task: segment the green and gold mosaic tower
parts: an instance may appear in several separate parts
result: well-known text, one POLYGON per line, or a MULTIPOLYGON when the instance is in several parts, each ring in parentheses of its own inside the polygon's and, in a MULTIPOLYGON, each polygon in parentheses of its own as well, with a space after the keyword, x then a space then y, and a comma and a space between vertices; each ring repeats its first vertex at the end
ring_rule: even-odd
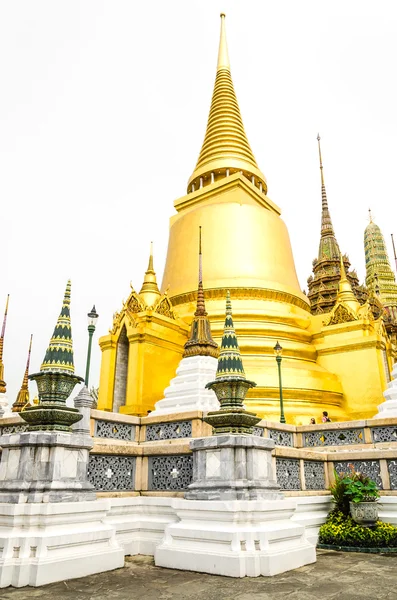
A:
POLYGON ((29 430, 50 430, 71 431, 71 425, 79 421, 81 416, 77 409, 66 406, 66 401, 77 383, 81 383, 84 379, 74 374, 73 350, 71 329, 70 308, 71 282, 68 280, 61 311, 39 372, 31 375, 29 379, 36 381, 39 395, 39 404, 22 411, 21 416, 29 425, 29 430))
POLYGON ((226 433, 245 434, 253 434, 253 428, 261 419, 254 414, 246 411, 243 403, 248 390, 257 384, 246 379, 239 347, 232 316, 232 308, 229 290, 226 299, 226 313, 224 329, 218 361, 218 366, 215 380, 207 384, 206 388, 214 390, 220 404, 220 410, 208 413, 205 419, 213 428, 213 434, 217 435, 226 433))
POLYGON ((366 228, 364 234, 364 242, 366 269, 366 284, 368 289, 371 293, 379 296, 383 304, 387 314, 391 321, 397 321, 397 286, 394 273, 391 268, 385 241, 379 226, 373 222, 370 210, 370 222, 366 228))

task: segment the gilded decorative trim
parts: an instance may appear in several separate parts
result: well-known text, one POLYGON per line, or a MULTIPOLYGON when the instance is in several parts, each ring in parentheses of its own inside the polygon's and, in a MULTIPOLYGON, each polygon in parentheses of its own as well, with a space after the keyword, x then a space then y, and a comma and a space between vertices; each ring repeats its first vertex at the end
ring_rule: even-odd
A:
MULTIPOLYGON (((294 305, 310 313, 310 307, 309 302, 287 292, 265 288, 249 288, 229 288, 232 300, 248 299, 253 300, 257 299, 264 300, 269 300, 294 305)), ((188 303, 195 303, 197 300, 197 291, 186 292, 186 293, 170 297, 173 307, 188 303)), ((225 288, 210 288, 205 290, 205 296, 207 301, 211 299, 223 299, 225 294, 225 288)))

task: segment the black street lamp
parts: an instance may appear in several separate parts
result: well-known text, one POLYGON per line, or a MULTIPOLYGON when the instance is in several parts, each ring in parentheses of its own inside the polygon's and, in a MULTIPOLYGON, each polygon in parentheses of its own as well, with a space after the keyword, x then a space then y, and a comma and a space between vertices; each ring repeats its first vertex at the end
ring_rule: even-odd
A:
POLYGON ((284 416, 283 400, 282 385, 281 370, 282 352, 282 348, 278 341, 275 346, 274 351, 278 367, 279 388, 280 410, 280 423, 286 423, 285 414, 284 416))
POLYGON ((97 320, 99 316, 97 313, 94 305, 90 313, 87 314, 88 320, 88 330, 89 336, 86 367, 85 382, 85 386, 88 387, 91 356, 92 342, 93 334, 95 330, 97 320))

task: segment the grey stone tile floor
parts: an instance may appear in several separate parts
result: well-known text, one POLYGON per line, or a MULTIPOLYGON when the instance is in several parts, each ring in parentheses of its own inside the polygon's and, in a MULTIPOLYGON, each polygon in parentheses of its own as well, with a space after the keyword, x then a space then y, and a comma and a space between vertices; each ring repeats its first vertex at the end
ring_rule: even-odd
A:
POLYGON ((318 551, 317 563, 271 578, 247 578, 237 579, 155 567, 152 557, 127 557, 124 568, 110 572, 48 585, 40 588, 9 588, 0 590, 0 600, 7 600, 175 600, 329 600, 333 599, 348 600, 376 600, 397 599, 397 555, 376 555, 356 553, 342 553, 330 551, 318 551))

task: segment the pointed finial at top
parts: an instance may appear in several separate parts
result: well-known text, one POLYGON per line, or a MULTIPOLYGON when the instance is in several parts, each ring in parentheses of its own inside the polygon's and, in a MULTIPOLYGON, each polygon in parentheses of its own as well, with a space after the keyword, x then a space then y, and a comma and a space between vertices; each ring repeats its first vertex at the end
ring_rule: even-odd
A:
POLYGON ((321 148, 321 143, 320 145, 321 138, 319 132, 317 136, 319 155, 320 166, 321 180, 322 186, 325 186, 324 182, 323 169, 322 159, 321 148))
POLYGON ((369 222, 372 223, 373 221, 372 217, 372 213, 371 209, 368 209, 369 217, 369 222))
POLYGON ((161 294, 158 288, 156 276, 154 269, 153 256, 153 242, 151 242, 150 251, 149 261, 147 270, 145 273, 144 280, 141 289, 139 293, 148 308, 152 308, 156 303, 161 294))
POLYGON ((199 276, 197 298, 197 304, 196 309, 195 316, 206 316, 207 314, 205 307, 204 292, 203 288, 202 275, 202 256, 201 233, 201 226, 199 226, 199 276))
POLYGON ((223 13, 220 14, 221 20, 221 29, 219 49, 218 55, 218 59, 217 70, 224 69, 230 69, 230 64, 229 60, 227 42, 226 38, 225 19, 226 15, 223 13))
POLYGON ((9 301, 9 297, 10 295, 8 293, 7 297, 5 310, 4 315, 2 328, 1 333, 1 339, 4 339, 6 325, 8 310, 9 301))
POLYGON ((154 271, 153 260, 153 242, 151 242, 150 245, 150 253, 148 267, 147 272, 152 271, 154 271))
POLYGON ((232 315, 232 308, 230 292, 231 291, 227 290, 226 299, 226 309, 225 314, 228 315, 232 315))

